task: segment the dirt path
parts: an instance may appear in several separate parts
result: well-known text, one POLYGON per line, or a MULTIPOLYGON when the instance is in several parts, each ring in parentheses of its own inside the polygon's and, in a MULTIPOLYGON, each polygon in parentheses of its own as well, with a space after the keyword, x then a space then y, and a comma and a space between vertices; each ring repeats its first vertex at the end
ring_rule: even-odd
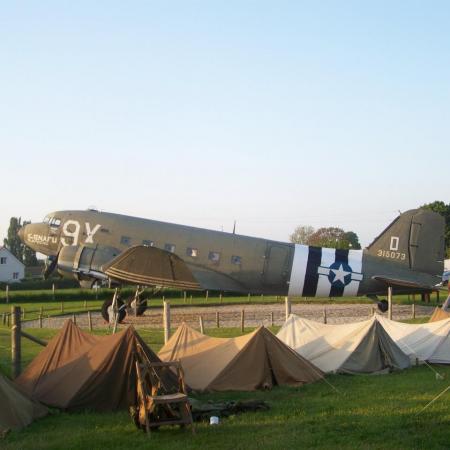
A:
MULTIPOLYGON (((241 311, 244 310, 245 322, 246 327, 278 325, 282 325, 285 319, 285 304, 277 304, 237 305, 230 305, 203 307, 184 306, 171 308, 171 327, 176 328, 184 321, 198 329, 199 323, 199 317, 202 316, 205 328, 217 327, 217 312, 219 317, 219 327, 241 327, 241 311)), ((365 320, 370 317, 377 308, 369 304, 337 304, 333 305, 305 304, 292 304, 291 312, 307 319, 323 322, 325 308, 327 323, 350 323, 365 320)), ((137 328, 163 328, 162 308, 155 309, 151 307, 142 317, 127 316, 124 323, 121 327, 131 324, 137 328)), ((393 320, 406 320, 412 317, 412 305, 393 305, 393 320)), ((43 328, 61 328, 65 320, 73 315, 63 315, 43 319, 42 324, 43 328)), ((91 313, 93 328, 104 328, 108 326, 99 313, 95 312, 91 313)), ((416 317, 425 317, 431 315, 433 308, 429 306, 415 305, 416 317)), ((76 323, 83 328, 88 328, 88 320, 87 313, 83 312, 76 315, 76 323)), ((24 328, 39 328, 39 320, 33 320, 22 323, 24 328)))

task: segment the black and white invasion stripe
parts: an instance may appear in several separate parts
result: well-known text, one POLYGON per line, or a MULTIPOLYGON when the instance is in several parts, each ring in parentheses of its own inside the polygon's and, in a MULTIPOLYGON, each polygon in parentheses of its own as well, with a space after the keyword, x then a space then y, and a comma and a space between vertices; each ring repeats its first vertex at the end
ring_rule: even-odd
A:
POLYGON ((296 245, 290 280, 288 296, 292 296, 315 297, 313 296, 325 297, 353 296, 357 295, 360 282, 363 278, 362 273, 362 250, 350 250, 323 248, 302 245, 296 245))

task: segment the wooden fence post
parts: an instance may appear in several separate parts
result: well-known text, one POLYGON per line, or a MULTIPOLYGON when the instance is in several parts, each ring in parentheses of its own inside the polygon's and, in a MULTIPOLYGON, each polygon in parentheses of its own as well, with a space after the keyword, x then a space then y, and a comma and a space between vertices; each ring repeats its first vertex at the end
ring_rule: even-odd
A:
POLYGON ((200 331, 203 335, 204 333, 204 327, 203 318, 201 314, 199 317, 200 331))
POLYGON ((52 297, 54 301, 55 299, 55 285, 56 284, 52 283, 52 297))
POLYGON ((11 347, 12 369, 12 373, 13 379, 17 378, 21 371, 21 308, 17 306, 13 306, 11 309, 11 347))
POLYGON ((224 302, 223 301, 223 295, 221 291, 219 295, 220 303, 224 302))
POLYGON ((241 311, 241 332, 244 332, 245 324, 245 313, 243 308, 241 311))
POLYGON ((187 299, 187 294, 185 290, 183 293, 183 303, 186 303, 187 299))
POLYGON ((164 300, 163 305, 163 312, 164 332, 164 342, 167 343, 170 337, 170 302, 164 300))
POLYGON ((271 312, 270 313, 270 326, 273 327, 274 325, 274 315, 273 311, 271 312))
POLYGON ((76 316, 74 313, 72 316, 72 320, 75 325, 76 325, 76 316))
POLYGON ((9 286, 7 283, 6 288, 6 303, 9 303, 9 286))
POLYGON ((415 319, 416 317, 415 307, 415 303, 412 303, 412 319, 415 319))
POLYGON ((220 312, 216 311, 216 327, 219 328, 220 326, 219 317, 219 313, 220 312))
POLYGON ((289 297, 285 297, 285 319, 286 321, 291 313, 291 303, 289 297))
POLYGON ((209 292, 207 289, 205 296, 205 301, 208 302, 209 292))
POLYGON ((388 286, 388 319, 391 320, 392 320, 392 286, 388 286))
POLYGON ((326 307, 324 307, 323 312, 323 323, 326 324, 327 324, 327 312, 326 307))
POLYGON ((93 332, 92 331, 92 320, 91 313, 89 310, 87 313, 88 319, 88 323, 89 331, 93 332))

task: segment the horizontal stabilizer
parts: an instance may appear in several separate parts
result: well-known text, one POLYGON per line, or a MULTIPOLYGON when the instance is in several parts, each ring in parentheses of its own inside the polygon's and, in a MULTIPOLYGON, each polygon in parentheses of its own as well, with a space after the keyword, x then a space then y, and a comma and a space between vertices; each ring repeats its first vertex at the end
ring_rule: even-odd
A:
POLYGON ((414 281, 401 279, 390 278, 383 276, 373 276, 372 279, 386 283, 386 285, 394 287, 412 288, 424 290, 432 290, 436 287, 418 283, 414 281))
POLYGON ((148 286, 155 286, 172 287, 193 290, 197 290, 202 289, 183 260, 174 254, 154 247, 140 246, 133 246, 126 250, 118 256, 107 265, 103 267, 103 271, 111 278, 119 281, 148 286))

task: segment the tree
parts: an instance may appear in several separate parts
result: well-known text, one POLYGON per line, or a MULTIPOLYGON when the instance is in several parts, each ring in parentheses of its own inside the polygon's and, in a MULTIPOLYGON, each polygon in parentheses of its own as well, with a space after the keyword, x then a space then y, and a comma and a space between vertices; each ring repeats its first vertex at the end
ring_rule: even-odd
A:
POLYGON ((293 233, 290 236, 290 242, 297 244, 302 244, 307 245, 311 236, 315 231, 313 227, 308 225, 299 225, 301 226, 297 226, 293 233))
POLYGON ((359 242, 359 239, 356 233, 352 231, 349 231, 344 233, 344 240, 347 241, 348 245, 349 246, 345 248, 357 249, 361 249, 361 246, 359 242))
POLYGON ((36 256, 36 252, 31 249, 23 244, 17 234, 20 228, 30 222, 24 221, 26 222, 21 223, 21 218, 11 217, 6 239, 4 239, 4 244, 13 255, 27 266, 36 265, 38 262, 36 256))
POLYGON ((446 204, 442 201, 434 201, 434 202, 423 205, 421 207, 431 210, 440 214, 444 217, 445 221, 445 241, 447 257, 450 257, 450 203, 446 204))
POLYGON ((23 245, 17 234, 22 225, 21 224, 21 218, 11 217, 6 239, 4 239, 4 244, 8 249, 15 257, 21 261, 23 260, 23 245))
POLYGON ((349 243, 345 239, 345 233, 343 229, 336 227, 321 227, 311 235, 309 241, 309 245, 332 248, 349 248, 349 243))

